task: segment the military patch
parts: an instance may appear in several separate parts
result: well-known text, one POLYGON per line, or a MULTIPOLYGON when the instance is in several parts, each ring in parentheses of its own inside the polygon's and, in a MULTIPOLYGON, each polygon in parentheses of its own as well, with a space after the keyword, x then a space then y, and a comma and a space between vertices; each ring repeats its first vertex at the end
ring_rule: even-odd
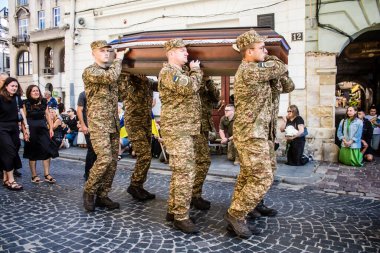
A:
POLYGON ((258 67, 265 68, 270 68, 275 66, 275 62, 273 61, 267 61, 265 62, 260 62, 258 63, 258 67))
POLYGON ((184 77, 174 76, 173 79, 174 82, 180 85, 185 86, 187 85, 189 81, 188 78, 184 77))

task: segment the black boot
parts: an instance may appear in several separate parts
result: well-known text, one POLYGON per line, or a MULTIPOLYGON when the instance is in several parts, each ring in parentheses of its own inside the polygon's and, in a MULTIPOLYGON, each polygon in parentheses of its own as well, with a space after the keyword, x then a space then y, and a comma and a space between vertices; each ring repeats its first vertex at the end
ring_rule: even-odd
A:
POLYGON ((247 239, 251 236, 252 236, 252 233, 246 223, 245 220, 239 220, 233 217, 227 212, 224 216, 225 222, 226 220, 229 226, 230 224, 230 226, 237 236, 247 239))
POLYGON ((87 211, 92 212, 95 210, 94 199, 94 195, 88 193, 84 191, 83 194, 84 207, 87 211))
POLYGON ((191 206, 192 206, 199 210, 209 210, 210 208, 211 203, 210 202, 206 200, 201 197, 193 197, 191 201, 191 206))
POLYGON ((146 197, 146 199, 149 199, 147 200, 151 199, 155 199, 156 196, 154 196, 156 195, 149 192, 146 190, 141 186, 140 189, 146 197))
POLYGON ((277 211, 275 209, 269 208, 268 207, 264 205, 264 201, 262 200, 256 207, 256 209, 259 213, 260 211, 261 216, 266 216, 273 217, 277 215, 277 211))
POLYGON ((185 220, 174 220, 174 224, 173 222, 174 227, 175 227, 185 233, 189 233, 187 234, 194 233, 198 233, 199 231, 198 227, 190 220, 192 219, 187 219, 185 220))
POLYGON ((256 209, 254 209, 250 212, 248 213, 247 217, 253 219, 254 219, 258 218, 262 216, 260 212, 255 208, 256 209))
POLYGON ((95 202, 95 206, 98 207, 104 207, 108 209, 109 210, 119 209, 120 208, 120 204, 117 202, 112 201, 111 199, 107 197, 101 198, 97 196, 95 202))
MULTIPOLYGON (((261 234, 261 230, 256 228, 256 226, 248 224, 249 225, 247 225, 249 229, 253 235, 257 235, 261 234)), ((230 232, 236 234, 233 229, 231 225, 228 224, 226 229, 230 232)))
POLYGON ((135 186, 130 185, 127 190, 127 192, 131 194, 133 198, 134 198, 138 200, 143 201, 148 199, 148 197, 142 189, 141 187, 135 186))
MULTIPOLYGON (((165 216, 166 221, 174 221, 174 214, 167 212, 166 217, 165 216)), ((188 218, 194 223, 195 223, 195 218, 193 217, 188 218)))

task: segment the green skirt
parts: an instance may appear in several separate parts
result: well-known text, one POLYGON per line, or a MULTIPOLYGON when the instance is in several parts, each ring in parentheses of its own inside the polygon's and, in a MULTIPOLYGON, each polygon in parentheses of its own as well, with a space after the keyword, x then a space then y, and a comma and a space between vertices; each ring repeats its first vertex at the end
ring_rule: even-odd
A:
POLYGON ((343 164, 351 166, 359 167, 363 166, 363 154, 360 152, 360 148, 358 148, 352 149, 347 147, 343 147, 340 149, 339 156, 339 162, 341 162, 343 164))

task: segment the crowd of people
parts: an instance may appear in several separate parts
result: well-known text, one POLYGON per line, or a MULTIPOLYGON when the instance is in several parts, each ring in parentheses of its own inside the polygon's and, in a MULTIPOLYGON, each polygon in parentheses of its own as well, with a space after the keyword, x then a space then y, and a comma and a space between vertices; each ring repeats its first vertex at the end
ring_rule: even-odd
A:
MULTIPOLYGON (((14 171, 22 166, 18 151, 20 147, 19 130, 23 133, 25 143, 24 158, 28 159, 31 172, 31 181, 36 184, 43 181, 53 184, 57 181, 50 173, 51 158, 58 157, 58 149, 68 145, 86 144, 87 150, 84 178, 83 205, 86 211, 93 212, 98 206, 112 210, 120 208, 120 204, 108 198, 116 170, 117 162, 125 149, 133 149, 136 161, 127 191, 135 199, 145 201, 154 199, 155 195, 144 188, 152 157, 152 105, 156 104, 153 94, 159 92, 161 100, 160 132, 156 138, 172 171, 168 201, 166 220, 173 222, 174 227, 186 233, 196 233, 200 230, 188 213, 191 207, 201 210, 210 210, 211 202, 202 197, 202 190, 211 162, 208 144, 209 132, 214 130, 211 114, 212 109, 220 100, 219 93, 213 80, 204 75, 199 60, 188 62, 187 46, 182 39, 172 39, 164 43, 168 62, 164 63, 156 83, 143 75, 134 75, 122 70, 122 60, 129 50, 115 51, 115 59, 108 65, 110 57, 110 46, 103 40, 91 42, 91 47, 94 63, 85 69, 82 76, 86 90, 79 95, 77 110, 70 108, 65 111, 60 100, 56 101, 48 90, 43 97, 38 85, 30 85, 26 91, 26 100, 21 101, 22 91, 17 79, 7 77, 0 89, 0 148, 5 151, 0 153, 0 164, 3 170, 3 185, 11 190, 21 190, 23 186, 15 181, 14 171), (36 168, 37 160, 42 160, 44 181, 39 177, 36 168)), ((257 232, 254 227, 247 225, 246 219, 262 216, 275 216, 277 211, 264 205, 264 197, 271 186, 276 168, 276 133, 280 94, 294 91, 294 84, 288 74, 286 65, 276 57, 268 55, 263 38, 253 29, 237 37, 234 49, 241 53, 242 61, 235 75, 234 92, 234 104, 225 105, 225 114, 220 123, 221 143, 228 145, 228 158, 241 166, 230 205, 224 217, 228 230, 245 239, 257 232)), ((348 107, 346 118, 340 123, 337 135, 342 142, 339 160, 347 165, 362 166, 362 156, 378 149, 380 136, 380 119, 376 114, 376 109, 371 108, 370 115, 365 116, 354 107, 348 107)), ((285 132, 287 144, 287 165, 303 166, 310 159, 303 154, 307 129, 296 105, 290 105, 280 130, 285 132)))

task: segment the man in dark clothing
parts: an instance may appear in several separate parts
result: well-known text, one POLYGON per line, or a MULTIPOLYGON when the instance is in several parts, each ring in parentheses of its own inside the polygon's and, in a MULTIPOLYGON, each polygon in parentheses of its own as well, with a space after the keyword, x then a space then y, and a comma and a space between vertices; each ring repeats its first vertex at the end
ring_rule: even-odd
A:
POLYGON ((81 125, 82 132, 84 133, 87 145, 87 152, 85 164, 85 170, 84 177, 86 181, 87 181, 89 174, 89 172, 97 158, 96 154, 95 153, 91 144, 90 135, 88 131, 87 116, 87 102, 85 94, 85 92, 84 91, 79 94, 77 105, 77 114, 79 121, 81 125))
POLYGON ((374 160, 373 159, 373 150, 371 146, 372 137, 373 133, 373 127, 371 122, 366 118, 365 119, 365 114, 364 110, 360 109, 358 111, 358 118, 362 120, 363 122, 362 144, 362 148, 363 147, 361 151, 363 154, 364 159, 369 162, 374 160))

